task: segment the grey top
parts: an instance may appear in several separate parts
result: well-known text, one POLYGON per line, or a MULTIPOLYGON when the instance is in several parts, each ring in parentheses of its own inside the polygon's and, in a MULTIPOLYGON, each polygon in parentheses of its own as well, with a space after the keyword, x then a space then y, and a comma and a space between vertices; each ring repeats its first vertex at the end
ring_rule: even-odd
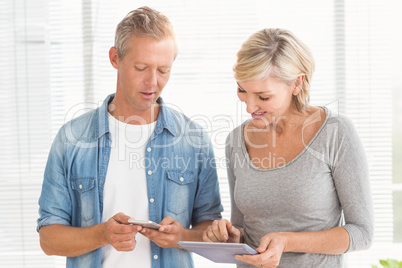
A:
MULTIPOLYGON (((345 117, 334 113, 322 106, 326 113, 325 121, 319 130, 303 151, 290 162, 274 169, 260 169, 251 162, 243 138, 243 128, 249 121, 245 122, 230 133, 226 142, 226 156, 228 160, 228 175, 231 197, 231 221, 236 227, 244 229, 244 238, 246 243, 255 248, 259 246, 260 239, 268 233, 284 231, 293 232, 318 231, 340 226, 346 229, 350 237, 349 252, 357 250, 367 249, 372 243, 374 228, 374 215, 369 181, 368 166, 363 146, 351 121, 345 117)), ((299 253, 283 253, 279 267, 319 267, 331 268, 347 267, 344 254, 334 255, 299 253)), ((248 265, 238 265, 238 267, 253 267, 248 265)))

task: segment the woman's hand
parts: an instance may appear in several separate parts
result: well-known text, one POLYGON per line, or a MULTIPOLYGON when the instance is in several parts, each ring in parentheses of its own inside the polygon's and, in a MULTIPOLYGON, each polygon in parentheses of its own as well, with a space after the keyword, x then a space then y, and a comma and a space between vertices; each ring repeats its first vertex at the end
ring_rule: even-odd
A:
POLYGON ((223 242, 236 243, 240 243, 242 239, 242 232, 238 229, 233 226, 232 223, 227 220, 223 219, 224 220, 216 220, 209 226, 207 228, 203 233, 203 240, 207 242, 223 242))
POLYGON ((282 255, 286 247, 287 243, 287 238, 285 234, 281 233, 269 233, 263 237, 260 241, 260 245, 256 250, 262 254, 254 255, 235 255, 236 259, 253 265, 257 267, 274 268, 278 266, 282 255))

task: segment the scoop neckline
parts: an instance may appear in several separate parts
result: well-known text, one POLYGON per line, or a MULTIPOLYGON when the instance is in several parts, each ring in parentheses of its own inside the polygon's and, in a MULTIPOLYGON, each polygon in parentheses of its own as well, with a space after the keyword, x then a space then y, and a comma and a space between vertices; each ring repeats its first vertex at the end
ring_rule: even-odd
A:
POLYGON ((247 120, 241 124, 241 147, 244 154, 249 164, 249 166, 255 170, 262 172, 267 172, 280 170, 285 168, 291 165, 295 162, 305 153, 318 137, 322 130, 326 125, 329 117, 330 117, 330 111, 327 107, 323 106, 317 106, 318 108, 322 108, 324 111, 326 115, 325 121, 324 122, 317 132, 304 149, 295 157, 290 161, 284 165, 283 166, 269 169, 263 169, 256 166, 254 164, 251 160, 250 156, 246 148, 244 138, 244 128, 251 120, 252 119, 247 120))

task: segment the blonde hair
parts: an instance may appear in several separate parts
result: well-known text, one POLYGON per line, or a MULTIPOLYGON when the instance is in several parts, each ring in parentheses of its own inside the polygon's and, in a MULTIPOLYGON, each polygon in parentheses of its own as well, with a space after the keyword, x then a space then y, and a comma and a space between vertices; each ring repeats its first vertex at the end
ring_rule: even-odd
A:
POLYGON ((287 83, 294 82, 301 75, 305 75, 302 84, 300 85, 301 89, 297 96, 292 97, 298 111, 302 112, 308 104, 310 99, 309 95, 310 85, 315 66, 313 57, 308 47, 297 38, 294 34, 287 30, 283 29, 272 29, 263 29, 251 35, 242 45, 237 54, 237 60, 233 68, 234 76, 237 81, 251 81, 249 80, 260 81, 265 79, 271 74, 275 77, 287 83))
POLYGON ((133 35, 141 37, 151 37, 160 40, 166 38, 173 38, 175 49, 174 59, 178 53, 178 49, 172 24, 168 18, 161 13, 151 8, 144 6, 129 12, 121 22, 117 26, 115 36, 115 45, 119 59, 123 59, 129 48, 129 40, 133 35))

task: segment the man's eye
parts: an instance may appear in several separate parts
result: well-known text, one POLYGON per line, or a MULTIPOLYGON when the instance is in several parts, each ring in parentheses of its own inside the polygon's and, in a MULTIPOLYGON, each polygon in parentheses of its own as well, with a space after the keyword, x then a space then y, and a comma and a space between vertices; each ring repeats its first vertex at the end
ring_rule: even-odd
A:
POLYGON ((165 69, 167 70, 160 70, 158 71, 162 74, 166 74, 170 72, 170 69, 165 69))
POLYGON ((142 68, 136 67, 134 68, 139 71, 143 71, 147 68, 142 68))

